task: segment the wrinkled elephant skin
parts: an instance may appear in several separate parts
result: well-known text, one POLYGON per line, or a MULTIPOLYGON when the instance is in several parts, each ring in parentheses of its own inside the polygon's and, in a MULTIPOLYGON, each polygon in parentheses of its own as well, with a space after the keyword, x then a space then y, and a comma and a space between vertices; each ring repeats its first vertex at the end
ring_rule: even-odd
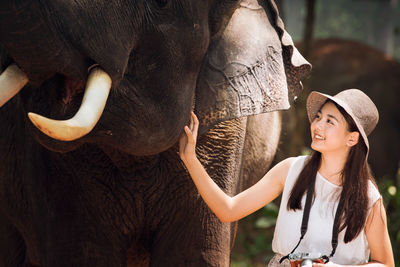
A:
POLYGON ((301 89, 300 81, 310 70, 310 65, 301 57, 284 28, 273 1, 196 0, 98 1, 79 0, 75 1, 48 0, 40 1, 19 1, 5 0, 0 2, 0 90, 1 103, 0 114, 0 266, 108 266, 229 266, 236 224, 221 223, 203 202, 178 156, 177 141, 194 108, 201 122, 197 155, 212 177, 228 194, 234 194, 250 184, 249 177, 260 178, 272 160, 278 143, 281 124, 278 110, 287 108, 301 89), (251 173, 255 168, 261 172, 251 173))

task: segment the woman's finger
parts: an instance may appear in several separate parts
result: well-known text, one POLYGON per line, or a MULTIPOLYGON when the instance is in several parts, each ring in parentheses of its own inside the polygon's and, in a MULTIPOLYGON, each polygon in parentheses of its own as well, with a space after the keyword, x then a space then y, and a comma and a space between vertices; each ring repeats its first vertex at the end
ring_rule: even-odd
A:
POLYGON ((186 133, 188 139, 188 143, 192 143, 191 144, 195 142, 195 140, 194 140, 192 131, 190 130, 188 126, 185 126, 184 129, 186 133))
POLYGON ((194 124, 192 132, 193 130, 193 136, 195 139, 196 141, 197 137, 199 124, 199 121, 197 117, 193 111, 191 113, 191 119, 192 117, 194 124))
POLYGON ((190 122, 189 127, 192 132, 193 129, 194 122, 193 118, 192 113, 191 111, 190 122))
POLYGON ((192 110, 191 115, 193 118, 194 122, 198 124, 199 122, 199 121, 195 113, 194 113, 192 110))
POLYGON ((179 141, 179 151, 181 155, 184 151, 184 149, 188 141, 187 142, 187 138, 188 140, 187 135, 185 131, 181 134, 179 141))

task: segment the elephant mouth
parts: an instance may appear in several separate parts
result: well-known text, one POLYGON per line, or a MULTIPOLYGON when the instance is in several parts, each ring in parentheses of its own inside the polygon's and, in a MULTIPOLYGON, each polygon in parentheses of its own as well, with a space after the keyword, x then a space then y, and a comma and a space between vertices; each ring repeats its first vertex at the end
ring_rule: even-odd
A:
MULTIPOLYGON (((54 139, 62 141, 71 141, 76 140, 86 135, 95 127, 103 112, 110 92, 112 81, 109 75, 99 67, 95 66, 90 71, 81 105, 73 117, 67 120, 53 120, 34 113, 28 113, 28 116, 32 123, 43 133, 54 139)), ((29 81, 26 74, 13 63, 0 75, 0 107, 3 105, 19 92, 29 81)))

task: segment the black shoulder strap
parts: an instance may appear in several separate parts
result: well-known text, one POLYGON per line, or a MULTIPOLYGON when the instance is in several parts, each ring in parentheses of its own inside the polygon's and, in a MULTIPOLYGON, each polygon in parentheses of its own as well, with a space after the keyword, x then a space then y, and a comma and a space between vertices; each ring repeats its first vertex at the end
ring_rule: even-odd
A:
POLYGON ((309 216, 311 208, 312 200, 314 192, 315 184, 315 178, 313 184, 307 191, 307 193, 305 205, 303 213, 301 229, 301 235, 299 240, 297 244, 293 250, 287 255, 283 257, 280 259, 280 263, 284 262, 282 261, 286 259, 287 259, 289 255, 293 253, 297 248, 298 247, 307 231, 308 225, 309 216))
POLYGON ((343 199, 341 195, 339 202, 335 215, 333 227, 332 232, 332 238, 331 242, 332 246, 332 250, 330 255, 329 258, 331 258, 335 253, 338 243, 339 224, 340 218, 339 214, 340 214, 343 208, 343 199))
MULTIPOLYGON (((297 248, 301 242, 304 237, 305 233, 307 232, 309 216, 311 208, 312 200, 314 192, 315 184, 315 178, 313 183, 307 191, 306 201, 304 209, 303 214, 301 229, 301 235, 299 240, 297 244, 293 250, 288 254, 280 259, 280 264, 286 259, 288 259, 289 255, 293 253, 297 248)), ((338 244, 339 222, 340 217, 339 215, 343 207, 343 200, 341 196, 339 202, 335 215, 333 227, 332 232, 332 241, 331 239, 332 249, 331 254, 327 257, 326 255, 322 257, 326 264, 333 255, 334 255, 338 244)))

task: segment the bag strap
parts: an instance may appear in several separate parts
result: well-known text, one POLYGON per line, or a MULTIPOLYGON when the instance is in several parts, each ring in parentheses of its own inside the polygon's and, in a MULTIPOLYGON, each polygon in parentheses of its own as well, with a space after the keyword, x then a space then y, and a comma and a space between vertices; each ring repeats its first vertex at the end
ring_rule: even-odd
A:
MULTIPOLYGON (((297 244, 293 250, 288 254, 280 259, 279 263, 281 263, 286 259, 288 259, 289 255, 293 253, 297 248, 301 242, 304 237, 305 233, 307 232, 309 216, 315 187, 315 178, 313 183, 307 191, 306 201, 303 213, 301 229, 301 235, 299 240, 297 244)), ((329 262, 329 258, 330 258, 335 254, 338 244, 339 222, 339 215, 343 207, 343 200, 341 195, 337 209, 335 214, 333 227, 332 232, 332 241, 331 239, 332 250, 329 256, 325 255, 321 257, 325 262, 325 263, 329 262)))
POLYGON ((294 252, 300 244, 305 235, 307 231, 308 225, 309 216, 311 208, 312 200, 314 192, 315 184, 315 180, 314 178, 313 184, 307 191, 306 201, 303 213, 301 229, 301 235, 299 240, 297 244, 293 250, 288 254, 280 259, 280 263, 284 262, 282 261, 288 258, 288 256, 294 252))
POLYGON ((329 256, 330 259, 335 253, 338 245, 338 241, 339 225, 339 221, 340 217, 339 215, 341 212, 343 208, 343 202, 344 202, 342 197, 341 195, 337 209, 335 214, 333 227, 332 232, 332 241, 331 239, 332 249, 331 253, 329 256))

